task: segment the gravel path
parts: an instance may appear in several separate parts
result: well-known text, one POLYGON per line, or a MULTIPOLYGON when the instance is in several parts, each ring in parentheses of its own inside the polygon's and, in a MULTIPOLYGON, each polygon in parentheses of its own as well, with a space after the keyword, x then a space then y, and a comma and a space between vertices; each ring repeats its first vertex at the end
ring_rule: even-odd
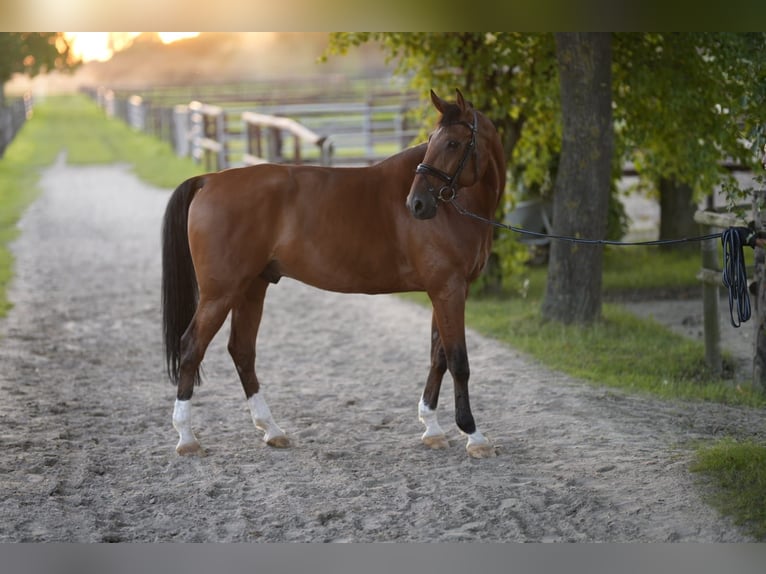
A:
POLYGON ((173 452, 177 437, 170 422, 175 390, 165 379, 160 334, 160 221, 169 192, 145 186, 125 166, 71 167, 61 160, 42 175, 43 194, 24 216, 16 243, 17 277, 10 293, 15 306, 1 327, 0 541, 306 541, 744 541, 749 539, 702 501, 702 491, 688 471, 692 442, 728 433, 765 435, 762 413, 716 405, 663 402, 591 386, 549 370, 517 352, 474 333, 468 334, 474 412, 480 428, 496 443, 499 456, 484 460, 470 459, 452 422, 451 382, 446 378, 440 416, 452 442, 448 451, 431 451, 420 444, 417 405, 427 371, 430 311, 395 297, 342 295, 322 292, 285 279, 269 291, 258 350, 259 374, 275 418, 295 441, 295 448, 278 451, 265 446, 251 423, 243 394, 225 347, 227 328, 215 339, 205 361, 206 381, 194 395, 194 424, 207 456, 182 458, 173 452))

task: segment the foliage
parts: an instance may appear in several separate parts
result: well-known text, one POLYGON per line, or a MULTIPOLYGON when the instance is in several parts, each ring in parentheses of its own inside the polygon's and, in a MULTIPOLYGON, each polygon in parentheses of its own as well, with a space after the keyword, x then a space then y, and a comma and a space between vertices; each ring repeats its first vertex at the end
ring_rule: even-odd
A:
POLYGON ((3 102, 2 87, 15 73, 27 74, 31 76, 56 69, 61 70, 71 69, 78 64, 71 53, 69 44, 61 32, 0 32, 0 106, 3 102))
POLYGON ((712 503, 723 513, 734 517, 735 522, 746 527, 757 540, 766 541, 766 457, 766 446, 751 440, 740 442, 725 438, 714 445, 701 448, 697 453, 696 460, 692 467, 692 472, 697 472, 709 478, 716 487, 709 496, 712 503))
POLYGON ((731 190, 736 190, 736 181, 720 164, 725 159, 757 169, 758 158, 744 141, 752 142, 759 150, 764 141, 762 109, 766 101, 766 62, 762 56, 766 48, 766 34, 760 33, 627 33, 614 35, 614 111, 616 127, 624 158, 633 161, 644 185, 651 189, 663 178, 691 185, 698 197, 711 192, 723 179, 731 190))

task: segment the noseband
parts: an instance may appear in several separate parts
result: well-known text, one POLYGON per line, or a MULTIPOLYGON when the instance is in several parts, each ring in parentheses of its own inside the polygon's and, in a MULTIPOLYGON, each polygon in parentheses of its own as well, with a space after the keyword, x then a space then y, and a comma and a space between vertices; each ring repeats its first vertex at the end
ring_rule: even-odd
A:
MULTIPOLYGON (((453 175, 452 176, 441 170, 425 163, 419 163, 414 173, 426 176, 432 175, 446 183, 437 191, 431 185, 427 177, 428 189, 437 199, 445 202, 449 202, 455 199, 457 182, 468 160, 469 156, 472 151, 476 155, 476 136, 478 128, 476 111, 474 109, 473 114, 473 125, 463 120, 449 125, 461 124, 467 126, 471 131, 471 140, 467 145, 463 155, 453 175)), ((478 165, 475 166, 478 175, 478 165)))

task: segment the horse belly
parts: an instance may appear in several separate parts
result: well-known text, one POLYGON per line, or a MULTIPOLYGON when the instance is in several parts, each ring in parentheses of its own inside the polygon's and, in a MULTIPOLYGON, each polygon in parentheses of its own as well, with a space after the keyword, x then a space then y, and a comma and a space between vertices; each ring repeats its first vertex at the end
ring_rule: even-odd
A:
POLYGON ((358 293, 375 294, 419 290, 418 284, 408 271, 395 264, 381 262, 377 265, 370 265, 359 261, 349 262, 336 258, 328 258, 317 260, 308 257, 277 262, 281 276, 287 276, 307 284, 324 290, 347 293, 358 293))
POLYGON ((418 290, 419 286, 414 273, 406 258, 395 250, 382 251, 375 245, 368 243, 364 245, 335 242, 307 238, 298 242, 300 246, 294 245, 287 249, 281 249, 276 252, 275 263, 281 274, 318 288, 334 292, 376 294, 418 290))

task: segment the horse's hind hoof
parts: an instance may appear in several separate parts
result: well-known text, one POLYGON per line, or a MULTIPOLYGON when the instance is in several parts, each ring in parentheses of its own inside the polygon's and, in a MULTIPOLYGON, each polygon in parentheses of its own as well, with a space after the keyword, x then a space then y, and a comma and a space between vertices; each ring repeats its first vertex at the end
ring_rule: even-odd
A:
POLYGON ((176 453, 181 456, 186 456, 195 455, 202 456, 204 452, 199 442, 195 441, 187 443, 183 444, 179 444, 176 448, 176 453))
POLYGON ((271 438, 265 442, 269 447, 279 448, 289 448, 291 445, 290 439, 284 435, 280 435, 271 438))
POLYGON ((468 455, 472 457, 478 459, 496 457, 496 451, 493 445, 489 444, 475 444, 473 445, 468 445, 466 448, 468 455))

